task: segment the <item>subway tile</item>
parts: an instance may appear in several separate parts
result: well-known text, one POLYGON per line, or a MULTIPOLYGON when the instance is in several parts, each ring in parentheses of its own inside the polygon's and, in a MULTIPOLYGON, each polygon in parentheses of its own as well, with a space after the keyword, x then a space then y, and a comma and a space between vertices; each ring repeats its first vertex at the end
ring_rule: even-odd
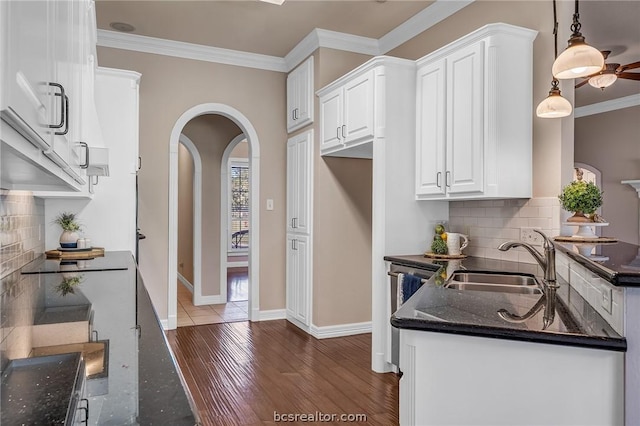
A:
POLYGON ((549 206, 538 207, 538 216, 541 218, 552 218, 552 208, 553 207, 549 206))
POLYGON ((519 209, 518 215, 519 217, 528 218, 537 218, 539 215, 539 208, 537 207, 532 207, 524 206, 519 209))

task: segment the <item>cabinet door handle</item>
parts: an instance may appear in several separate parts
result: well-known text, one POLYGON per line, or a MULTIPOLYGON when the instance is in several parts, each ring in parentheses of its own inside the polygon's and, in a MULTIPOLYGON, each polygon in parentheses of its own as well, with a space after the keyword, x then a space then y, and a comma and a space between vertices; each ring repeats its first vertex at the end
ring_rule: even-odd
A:
POLYGON ((342 125, 341 127, 342 131, 342 136, 344 140, 346 138, 345 133, 345 131, 346 125, 342 125))
POLYGON ((297 218, 293 218, 293 228, 297 228, 297 218))
POLYGON ((294 118, 296 121, 299 117, 299 109, 297 108, 295 108, 294 113, 295 117, 294 115, 294 118))
POLYGON ((89 151, 88 144, 85 142, 78 142, 79 145, 85 149, 85 163, 78 166, 82 169, 84 169, 88 168, 89 160, 89 151))
POLYGON ((88 426, 89 414, 89 400, 85 398, 82 398, 81 401, 86 403, 86 407, 81 407, 79 408, 85 411, 85 417, 81 422, 81 424, 87 424, 88 426))
POLYGON ((436 179, 436 183, 437 187, 441 188, 440 177, 441 179, 441 174, 442 174, 441 172, 437 172, 436 179))
POLYGON ((142 166, 142 160, 140 156, 138 158, 138 171, 141 170, 142 166))
POLYGON ((65 135, 68 133, 69 127, 69 99, 67 95, 66 94, 62 97, 64 97, 64 108, 63 112, 64 130, 55 132, 55 135, 65 135))
POLYGON ((60 97, 60 122, 57 124, 48 124, 48 128, 54 129, 58 129, 63 127, 65 119, 64 115, 65 105, 65 92, 64 88, 61 84, 57 83, 49 82, 48 85, 56 88, 60 91, 53 94, 57 97, 60 97))
POLYGON ((337 127, 337 139, 339 140, 341 139, 340 132, 340 127, 337 127))
POLYGON ((446 171, 445 178, 445 183, 447 187, 450 187, 450 171, 446 171))

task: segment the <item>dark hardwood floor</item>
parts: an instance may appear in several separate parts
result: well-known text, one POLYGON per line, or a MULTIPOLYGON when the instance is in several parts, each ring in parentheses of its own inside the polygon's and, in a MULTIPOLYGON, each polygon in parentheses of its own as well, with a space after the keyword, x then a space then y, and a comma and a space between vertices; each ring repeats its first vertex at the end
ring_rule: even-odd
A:
MULTIPOLYGON (((294 415, 322 413, 324 419, 331 415, 364 415, 367 419, 350 423, 390 426, 398 424, 398 378, 394 373, 378 374, 370 370, 371 334, 319 340, 315 339, 284 320, 275 321, 226 323, 180 328, 168 332, 168 339, 194 399, 203 425, 250 425, 279 424, 275 415, 294 415)), ((287 424, 345 424, 349 418, 344 421, 293 422, 288 418, 287 424)))

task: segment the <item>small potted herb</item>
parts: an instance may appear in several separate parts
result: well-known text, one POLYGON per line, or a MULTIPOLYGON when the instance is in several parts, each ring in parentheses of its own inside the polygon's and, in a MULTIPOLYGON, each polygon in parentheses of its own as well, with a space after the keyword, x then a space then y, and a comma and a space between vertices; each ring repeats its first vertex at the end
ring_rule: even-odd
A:
POLYGON ((76 214, 69 212, 62 212, 55 218, 53 222, 61 227, 63 231, 60 237, 60 248, 76 248, 79 236, 77 232, 81 230, 81 226, 76 219, 76 214))
POLYGON ((562 193, 558 196, 562 208, 575 214, 566 220, 569 222, 593 222, 593 216, 595 212, 602 204, 602 191, 596 185, 591 182, 586 182, 581 179, 582 175, 578 175, 578 179, 568 184, 562 189, 562 193))

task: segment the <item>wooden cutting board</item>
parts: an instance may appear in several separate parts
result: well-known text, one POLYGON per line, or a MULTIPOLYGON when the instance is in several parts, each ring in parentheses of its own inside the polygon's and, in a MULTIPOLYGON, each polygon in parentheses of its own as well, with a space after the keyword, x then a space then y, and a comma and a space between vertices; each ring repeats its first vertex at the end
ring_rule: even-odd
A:
POLYGON ((89 259, 104 256, 104 248, 94 247, 90 250, 82 251, 62 251, 57 249, 51 250, 45 252, 47 259, 89 259))

